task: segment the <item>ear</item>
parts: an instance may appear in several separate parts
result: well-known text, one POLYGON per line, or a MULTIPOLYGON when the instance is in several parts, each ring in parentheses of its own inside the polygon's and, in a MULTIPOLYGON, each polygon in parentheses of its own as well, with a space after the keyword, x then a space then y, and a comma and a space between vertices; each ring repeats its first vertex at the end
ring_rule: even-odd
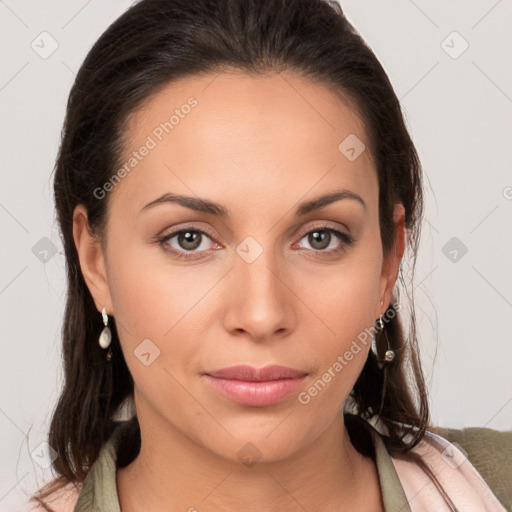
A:
POLYGON ((99 312, 105 307, 107 314, 111 315, 113 312, 108 284, 105 259, 101 245, 98 239, 91 233, 89 228, 87 211, 84 205, 79 205, 74 209, 73 220, 73 236, 78 255, 81 270, 88 288, 99 312))
POLYGON ((377 310, 376 317, 380 317, 387 309, 391 301, 394 287, 398 276, 401 261, 405 248, 405 210, 402 203, 395 203, 393 217, 394 227, 394 243, 389 252, 384 258, 380 282, 379 295, 379 302, 377 305, 377 310))

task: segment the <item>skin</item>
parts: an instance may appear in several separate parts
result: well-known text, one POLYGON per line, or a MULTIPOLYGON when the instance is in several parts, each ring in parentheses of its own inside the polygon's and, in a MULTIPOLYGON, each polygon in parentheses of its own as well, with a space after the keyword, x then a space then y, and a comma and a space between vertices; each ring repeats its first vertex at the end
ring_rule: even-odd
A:
MULTIPOLYGON (((349 348, 353 340, 387 310, 404 248, 404 209, 395 204, 395 247, 383 256, 378 217, 378 180, 369 149, 351 162, 337 149, 341 141, 352 132, 363 142, 368 139, 359 116, 327 88, 288 71, 255 76, 233 72, 189 77, 169 84, 131 116, 126 135, 127 156, 142 145, 155 128, 192 95, 199 103, 110 193, 105 247, 88 230, 86 209, 79 205, 74 214, 74 237, 84 276, 99 312, 104 308, 116 321, 125 358, 135 382, 135 403, 141 430, 141 453, 130 465, 117 471, 118 495, 123 512, 172 510, 275 511, 307 511, 383 510, 375 461, 360 454, 351 443, 343 421, 342 407, 368 356, 369 342, 306 406, 298 401, 297 394, 308 389, 349 348), (213 391, 201 373, 237 364, 260 366, 279 364, 309 372, 299 390, 275 405, 255 407, 240 405, 213 391), (182 227, 209 230, 191 260, 181 260, 154 240, 182 227), (231 214, 224 219, 173 203, 162 203, 141 213, 143 207, 166 192, 204 198, 222 204, 231 214), (352 199, 342 199, 302 217, 294 216, 297 204, 343 187, 362 197, 365 206, 352 199), (351 235, 355 241, 351 246, 334 236, 323 244, 308 235, 320 223, 351 235), (160 356, 146 367, 133 352, 148 337, 160 349, 160 356), (235 249, 250 235, 264 250, 251 264, 238 255, 235 249), (249 468, 238 459, 237 452, 249 442, 261 452, 257 463, 249 468)), ((184 254, 193 245, 176 236, 165 243, 184 254)))

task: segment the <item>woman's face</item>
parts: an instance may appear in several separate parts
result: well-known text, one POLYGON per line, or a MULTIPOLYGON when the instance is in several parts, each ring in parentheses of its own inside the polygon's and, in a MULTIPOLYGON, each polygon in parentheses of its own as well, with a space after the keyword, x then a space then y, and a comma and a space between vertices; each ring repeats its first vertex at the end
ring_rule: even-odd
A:
POLYGON ((107 240, 104 256, 105 283, 89 284, 99 310, 104 306, 115 319, 125 358, 135 382, 135 399, 141 425, 161 425, 154 432, 170 429, 214 453, 236 460, 242 447, 252 442, 263 459, 278 460, 313 442, 333 424, 364 365, 369 349, 369 337, 361 336, 387 308, 398 264, 396 259, 383 259, 378 216, 378 183, 363 124, 356 114, 323 86, 287 72, 255 76, 228 74, 193 76, 168 85, 136 112, 126 126, 125 168, 109 193, 107 240), (266 366, 279 364, 306 373, 290 394, 266 403, 232 399, 219 392, 205 374, 234 365, 266 366), (338 199, 304 208, 314 199, 340 192, 338 199), (187 204, 162 200, 165 195, 188 196, 187 204))

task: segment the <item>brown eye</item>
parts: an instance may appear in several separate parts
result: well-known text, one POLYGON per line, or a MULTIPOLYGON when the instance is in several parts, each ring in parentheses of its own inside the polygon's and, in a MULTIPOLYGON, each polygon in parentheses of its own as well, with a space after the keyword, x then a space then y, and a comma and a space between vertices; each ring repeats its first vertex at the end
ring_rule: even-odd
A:
POLYGON ((208 247, 208 239, 213 246, 215 244, 209 234, 200 229, 185 228, 171 233, 158 240, 159 243, 165 251, 169 252, 179 258, 187 259, 188 258, 200 258, 202 253, 207 253, 211 247, 208 247))
POLYGON ((318 250, 322 250, 326 249, 329 245, 332 236, 330 232, 326 230, 318 230, 309 233, 308 237, 308 241, 312 247, 318 250))
POLYGON ((325 254, 338 253, 345 250, 354 243, 353 237, 348 234, 327 226, 319 226, 303 234, 301 240, 306 239, 313 252, 317 252, 325 254))
POLYGON ((202 234, 196 231, 183 231, 177 234, 177 242, 181 248, 188 251, 195 250, 200 245, 201 241, 202 234))

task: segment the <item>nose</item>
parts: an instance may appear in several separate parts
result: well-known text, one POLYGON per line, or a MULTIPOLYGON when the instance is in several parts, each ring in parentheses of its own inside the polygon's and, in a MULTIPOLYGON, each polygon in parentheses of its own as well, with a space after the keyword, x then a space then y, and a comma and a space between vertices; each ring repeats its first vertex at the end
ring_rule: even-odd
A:
POLYGON ((224 297, 225 297, 224 324, 226 330, 231 333, 240 336, 244 334, 252 340, 261 342, 285 336, 293 330, 295 322, 295 314, 293 306, 293 294, 289 291, 293 288, 286 280, 286 274, 277 258, 273 257, 271 250, 263 250, 254 260, 246 255, 253 251, 253 257, 256 247, 242 244, 234 259, 234 265, 225 282, 224 297), (246 252, 242 250, 249 248, 246 252))

